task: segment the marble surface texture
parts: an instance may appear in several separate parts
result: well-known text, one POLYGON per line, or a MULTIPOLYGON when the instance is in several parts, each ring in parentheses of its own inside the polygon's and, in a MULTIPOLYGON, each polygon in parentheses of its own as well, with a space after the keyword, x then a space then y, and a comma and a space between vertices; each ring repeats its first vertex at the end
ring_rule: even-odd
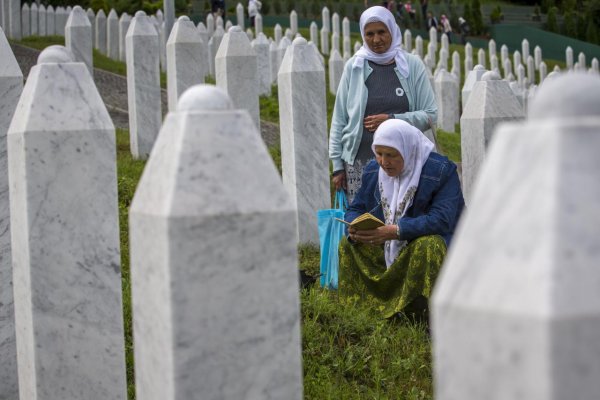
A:
POLYGON ((13 262, 15 321, 16 326, 20 393, 22 399, 126 399, 124 337, 122 308, 117 191, 115 130, 109 115, 90 75, 83 63, 43 63, 32 67, 8 132, 11 229, 13 262))
POLYGON ((5 33, 9 28, 9 14, 8 1, 6 0, 0 0, 0 27, 5 33))
POLYGON ((302 398, 302 377, 295 223, 295 211, 253 121, 245 110, 233 110, 230 99, 228 108, 215 107, 215 94, 199 95, 205 100, 183 107, 186 92, 180 100, 177 112, 169 113, 135 194, 130 215, 131 261, 137 396, 147 400, 228 399, 267 399, 298 400, 302 398))
POLYGON ((31 5, 30 9, 31 25, 31 35, 34 36, 38 36, 39 34, 39 27, 38 20, 39 16, 38 12, 38 7, 37 3, 33 2, 31 5))
POLYGON ((3 0, 8 1, 9 9, 9 37, 15 40, 19 40, 22 38, 21 29, 21 0, 3 0))
POLYGON ((26 3, 22 6, 21 13, 21 33, 22 37, 27 37, 31 36, 31 16, 30 9, 29 5, 26 3))
POLYGON ((236 22, 239 27, 243 30, 245 29, 245 25, 244 23, 245 17, 245 13, 244 6, 240 3, 238 3, 236 7, 236 22))
POLYGON ((175 21, 175 0, 163 0, 164 20, 164 31, 165 43, 170 34, 175 21))
POLYGON ((290 19, 290 28, 293 35, 296 35, 298 32, 298 16, 295 10, 292 10, 290 13, 289 17, 290 19))
POLYGON ((321 18, 322 24, 322 26, 326 28, 329 31, 331 31, 330 15, 330 11, 327 7, 323 7, 321 14, 322 14, 322 20, 321 18))
POLYGON ((283 182, 297 210, 298 226, 298 239, 300 243, 319 243, 316 215, 318 209, 330 208, 328 143, 327 138, 327 122, 325 98, 325 72, 314 47, 308 45, 305 39, 296 38, 284 57, 278 76, 278 94, 280 110, 281 153, 283 182))
POLYGON ((565 50, 565 56, 566 66, 569 70, 573 69, 573 62, 574 64, 573 55, 573 50, 570 46, 566 46, 568 47, 565 50))
POLYGON ((247 110, 255 123, 260 130, 259 96, 258 83, 257 58, 256 53, 252 47, 245 33, 238 27, 233 26, 224 37, 215 58, 215 67, 216 85, 226 91, 233 102, 236 108, 247 110))
POLYGON ((543 84, 531 107, 535 112, 526 122, 503 125, 496 133, 474 190, 468 213, 464 215, 449 251, 432 297, 432 326, 434 357, 434 385, 438 400, 490 400, 523 399, 533 400, 596 399, 600 390, 600 271, 600 248, 597 243, 600 224, 600 191, 597 149, 600 145, 600 78, 582 74, 566 74, 543 84))
POLYGON ((318 43, 319 39, 319 33, 317 24, 313 21, 314 22, 311 22, 309 30, 310 37, 310 41, 316 44, 318 43))
POLYGON ((197 29, 193 22, 186 15, 178 18, 174 25, 166 45, 167 67, 167 80, 168 102, 169 111, 175 111, 178 99, 184 91, 190 87, 204 82, 204 78, 206 73, 202 68, 203 64, 201 58, 204 51, 204 45, 197 29))
POLYGON ((107 53, 108 57, 114 60, 119 60, 119 19, 117 14, 115 10, 111 9, 107 18, 106 25, 107 49, 107 53))
POLYGON ((330 31, 323 26, 320 31, 320 45, 321 53, 324 55, 329 55, 329 37, 330 31))
POLYGON ((119 60, 125 62, 126 60, 126 55, 125 38, 131 22, 131 17, 127 13, 123 13, 119 19, 119 60))
POLYGON ((275 83, 277 81, 277 77, 279 69, 280 62, 279 57, 278 46, 276 42, 272 41, 270 44, 269 49, 270 59, 271 75, 272 83, 275 83))
POLYGON ((404 48, 407 52, 411 53, 413 48, 412 45, 412 34, 410 30, 405 30, 403 33, 404 44, 404 48))
POLYGON ((265 95, 270 96, 272 88, 271 84, 273 80, 272 76, 270 52, 270 45, 268 39, 261 31, 257 36, 255 40, 252 41, 252 46, 257 55, 257 68, 259 88, 259 95, 265 95))
POLYGON ((47 36, 47 14, 46 7, 42 4, 41 4, 38 9, 38 14, 39 36, 47 36))
POLYGON ((527 39, 523 39, 522 41, 521 48, 521 54, 524 60, 528 60, 527 59, 530 55, 530 49, 529 42, 527 39))
POLYGON ((56 33, 56 26, 55 22, 56 20, 55 11, 52 5, 49 5, 46 12, 46 24, 47 34, 48 36, 55 35, 56 33))
POLYGON ((462 187, 466 205, 470 204, 472 191, 479 171, 486 157, 486 151, 497 127, 500 123, 518 120, 524 118, 523 108, 506 81, 500 80, 480 80, 474 86, 460 120, 461 132, 462 176, 462 187))
POLYGON ((8 166, 6 144, 6 135, 23 88, 23 75, 3 31, 0 28, 0 361, 0 399, 18 399, 17 361, 13 298, 13 282, 11 256, 9 197, 8 166))
POLYGON ((218 25, 215 30, 209 42, 210 56, 209 60, 210 64, 209 65, 211 73, 209 74, 216 78, 215 61, 216 55, 225 34, 225 32, 222 26, 218 25))
POLYGON ((339 52, 334 48, 332 51, 328 61, 329 79, 329 90, 331 94, 336 95, 338 87, 340 81, 344 66, 344 62, 339 52))
POLYGON ((73 54, 76 62, 83 62, 93 77, 93 40, 91 27, 86 12, 79 6, 75 6, 72 11, 67 21, 65 28, 65 45, 73 54))
POLYGON ((89 21, 92 28, 92 35, 95 35, 95 13, 92 8, 88 8, 86 11, 87 16, 89 21))
POLYGON ((146 158, 150 152, 158 134, 162 122, 160 84, 158 37, 156 30, 145 13, 138 11, 132 21, 126 36, 127 85, 131 151, 134 158, 146 158))
POLYGON ((279 45, 279 43, 283 37, 282 28, 280 24, 276 24, 274 28, 274 38, 275 42, 279 45))
POLYGON ((212 13, 208 13, 208 14, 206 17, 206 26, 209 37, 213 37, 212 36, 214 32, 215 26, 214 15, 213 17, 212 13))
POLYGON ((448 132, 455 132, 455 126, 458 122, 459 94, 458 82, 456 78, 446 70, 441 69, 434 78, 434 89, 438 110, 437 127, 448 132))
POLYGON ((488 71, 481 65, 475 65, 471 71, 467 73, 462 89, 461 94, 462 109, 464 110, 470 95, 476 82, 480 80, 484 73, 488 71))
POLYGON ((263 31, 263 23, 262 16, 260 13, 255 16, 255 24, 254 29, 256 34, 262 33, 263 31))
POLYGON ((101 8, 96 15, 95 29, 95 48, 100 52, 105 55, 107 55, 107 22, 106 15, 101 8))

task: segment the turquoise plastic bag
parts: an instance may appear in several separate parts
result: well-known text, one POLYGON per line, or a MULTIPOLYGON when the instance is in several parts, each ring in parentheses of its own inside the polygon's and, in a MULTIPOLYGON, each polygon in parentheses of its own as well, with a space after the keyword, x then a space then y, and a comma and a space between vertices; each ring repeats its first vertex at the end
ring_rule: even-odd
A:
POLYGON ((334 218, 344 219, 344 215, 348 205, 347 199, 344 191, 337 191, 335 197, 333 209, 325 209, 317 211, 317 215, 320 244, 320 286, 331 289, 337 289, 338 285, 339 245, 341 239, 345 231, 345 225, 334 218))

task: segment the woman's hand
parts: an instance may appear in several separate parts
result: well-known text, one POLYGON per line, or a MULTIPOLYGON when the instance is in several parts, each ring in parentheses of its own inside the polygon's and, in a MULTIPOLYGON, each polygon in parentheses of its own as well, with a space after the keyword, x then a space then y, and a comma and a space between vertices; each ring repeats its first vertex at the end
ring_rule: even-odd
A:
POLYGON ((372 115, 364 117, 364 127, 368 130, 372 132, 373 132, 378 128, 381 123, 390 118, 388 114, 375 114, 377 115, 372 115))
POLYGON ((357 230, 353 227, 349 227, 349 236, 353 241, 371 245, 379 245, 383 244, 386 240, 393 240, 397 239, 396 233, 397 231, 397 225, 385 225, 372 230, 357 230))
POLYGON ((346 172, 342 170, 342 171, 336 173, 332 178, 333 183, 335 186, 336 190, 346 190, 347 188, 346 176, 346 172))

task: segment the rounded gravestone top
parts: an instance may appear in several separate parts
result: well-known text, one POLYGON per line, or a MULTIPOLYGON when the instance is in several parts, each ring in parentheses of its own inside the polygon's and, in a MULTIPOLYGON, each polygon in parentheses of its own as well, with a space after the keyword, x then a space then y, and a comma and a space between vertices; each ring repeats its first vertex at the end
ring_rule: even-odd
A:
POLYGON ((213 85, 199 84, 188 88, 181 96, 178 102, 177 111, 197 111, 210 110, 214 111, 221 110, 228 110, 233 109, 233 104, 229 96, 224 90, 213 85))
POLYGON ((478 64, 473 67, 473 70, 478 71, 484 71, 486 70, 485 67, 480 64, 478 64))
POLYGON ((559 117, 573 117, 600 116, 600 77, 596 75, 592 75, 584 73, 571 73, 567 74, 556 74, 556 77, 549 75, 537 92, 529 108, 529 119, 540 119, 548 116, 559 117))
POLYGON ((498 72, 494 70, 492 71, 488 71, 483 74, 481 78, 482 81, 499 80, 501 80, 501 78, 498 72))
POLYGON ((81 6, 77 5, 75 6, 74 6, 72 11, 78 11, 76 12, 83 11, 83 8, 81 6))
POLYGON ((140 10, 135 13, 135 17, 143 17, 148 15, 142 10, 140 10))
POLYGON ((307 40, 305 38, 301 37, 296 37, 293 41, 292 43, 294 46, 299 45, 305 45, 307 44, 307 40))
POLYGON ((189 17, 187 16, 181 16, 176 20, 179 21, 190 21, 189 17))
POLYGON ((229 28, 228 32, 242 32, 242 31, 241 27, 237 25, 234 25, 229 28))
POLYGON ((43 50, 38 57, 37 64, 52 63, 69 63, 74 62, 74 58, 73 54, 70 50, 63 46, 59 45, 52 45, 43 50))

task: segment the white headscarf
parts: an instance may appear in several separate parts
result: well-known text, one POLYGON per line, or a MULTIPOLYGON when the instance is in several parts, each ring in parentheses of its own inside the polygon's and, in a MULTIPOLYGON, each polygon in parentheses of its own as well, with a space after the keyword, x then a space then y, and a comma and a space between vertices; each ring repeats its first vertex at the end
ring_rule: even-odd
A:
POLYGON ((402 35, 400 29, 396 23, 393 15, 388 9, 381 6, 373 6, 364 11, 360 18, 360 28, 363 44, 359 50, 355 54, 355 60, 352 67, 363 68, 365 58, 378 64, 385 64, 394 59, 397 67, 402 75, 407 79, 409 72, 408 63, 401 47, 402 43, 402 35), (392 42, 390 47, 385 53, 381 54, 376 53, 371 50, 366 43, 364 34, 364 30, 366 25, 374 22, 383 22, 387 27, 392 37, 392 42))
MULTIPOLYGON (((395 119, 390 119, 385 121, 379 126, 374 135, 372 147, 374 153, 376 145, 391 147, 399 151, 404 161, 404 168, 400 175, 395 177, 388 176, 383 169, 379 168, 379 188, 381 196, 381 202, 386 224, 395 225, 411 205, 418 186, 422 168, 434 147, 433 143, 419 130, 403 120, 395 119)), ((407 245, 407 241, 390 240, 385 242, 385 260, 388 268, 392 264, 402 248, 407 245)))

